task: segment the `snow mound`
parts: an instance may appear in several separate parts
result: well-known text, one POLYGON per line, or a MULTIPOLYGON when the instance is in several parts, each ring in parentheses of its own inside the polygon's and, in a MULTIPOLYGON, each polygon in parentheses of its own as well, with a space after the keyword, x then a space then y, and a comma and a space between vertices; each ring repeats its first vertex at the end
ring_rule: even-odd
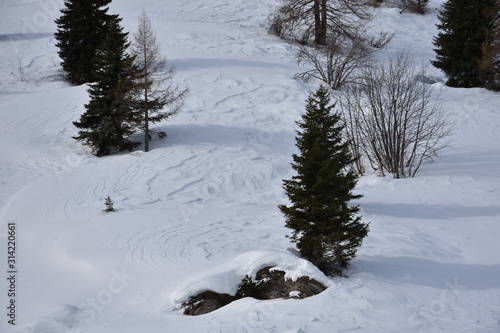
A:
POLYGON ((315 279, 327 286, 331 285, 332 281, 321 272, 318 268, 308 261, 298 257, 294 254, 287 251, 256 250, 246 252, 225 263, 202 272, 195 277, 188 280, 183 287, 173 295, 174 302, 181 303, 187 301, 190 297, 208 290, 220 293, 235 294, 238 286, 245 275, 255 277, 256 273, 263 268, 268 267, 272 267, 285 272, 285 277, 294 280, 302 276, 308 276, 315 279))

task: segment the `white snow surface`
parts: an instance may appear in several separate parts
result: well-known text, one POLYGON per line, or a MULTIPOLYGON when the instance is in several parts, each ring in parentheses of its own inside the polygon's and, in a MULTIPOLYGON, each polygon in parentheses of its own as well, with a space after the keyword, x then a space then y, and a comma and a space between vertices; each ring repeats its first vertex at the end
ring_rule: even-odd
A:
MULTIPOLYGON (((63 0, 1 0, 0 5, 0 305, 0 331, 33 333, 86 332, 100 333, 177 332, 464 332, 499 333, 500 323, 500 95, 481 89, 453 89, 445 86, 443 74, 429 65, 429 73, 440 82, 433 85, 457 127, 450 146, 435 163, 423 165, 415 178, 397 180, 369 174, 361 177, 356 188, 364 221, 371 222, 370 231, 347 273, 349 278, 329 278, 297 255, 277 206, 287 202, 281 180, 294 175, 289 163, 295 150, 295 123, 303 113, 308 92, 317 88, 318 82, 305 83, 291 79, 300 69, 294 62, 295 48, 266 33, 266 26, 274 1, 214 0, 114 0, 110 11, 122 15, 125 30, 135 32, 138 14, 144 6, 149 15, 164 53, 176 67, 178 84, 189 86, 190 94, 181 114, 155 127, 169 132, 165 140, 153 140, 151 152, 134 151, 98 158, 71 137, 78 132, 71 122, 78 120, 88 99, 86 86, 71 87, 63 81, 53 34, 63 0), (330 287, 324 292, 308 299, 260 301, 248 297, 198 318, 183 315, 179 304, 198 291, 234 292, 241 278, 266 266, 277 266, 293 278, 307 274, 330 287), (7 225, 16 222, 16 326, 7 323, 7 225), (109 195, 115 203, 116 213, 104 214, 104 198, 109 195)), ((427 63, 434 58, 432 38, 436 33, 437 13, 444 0, 431 0, 429 15, 401 14, 394 8, 375 8, 374 30, 395 31, 395 39, 377 55, 384 61, 403 47, 411 47, 416 63, 427 63)))

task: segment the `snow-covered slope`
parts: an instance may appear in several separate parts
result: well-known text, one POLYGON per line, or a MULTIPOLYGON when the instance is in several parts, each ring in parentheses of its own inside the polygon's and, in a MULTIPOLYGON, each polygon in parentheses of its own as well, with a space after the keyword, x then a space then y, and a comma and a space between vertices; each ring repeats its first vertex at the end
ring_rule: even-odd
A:
MULTIPOLYGON (((438 82, 434 87, 442 92, 442 102, 458 125, 452 146, 441 160, 422 166, 416 178, 397 180, 368 175, 361 178, 356 191, 365 195, 359 202, 365 221, 371 221, 371 230, 345 278, 327 278, 289 249, 294 246, 284 237, 287 231, 276 205, 287 202, 280 182, 293 174, 290 166, 296 120, 303 114, 308 90, 316 88, 316 83, 305 84, 291 79, 298 69, 293 60, 294 48, 266 34, 266 23, 273 1, 183 0, 114 0, 111 9, 122 16, 125 30, 134 32, 138 12, 146 7, 165 53, 178 69, 177 79, 191 88, 183 113, 159 126, 168 132, 167 140, 153 142, 151 153, 136 151, 97 159, 72 138, 77 132, 71 121, 78 120, 88 99, 85 86, 71 87, 62 81, 53 34, 62 0, 4 0, 0 2, 0 284, 1 332, 350 332, 500 332, 500 96, 482 89, 451 89, 438 82), (232 293, 240 278, 270 264, 282 267, 289 275, 308 274, 331 286, 323 293, 307 299, 264 301, 244 298, 212 313, 196 317, 183 316, 177 308, 191 294, 207 288, 232 293), (7 224, 16 224, 16 326, 8 325, 7 224), (117 213, 109 214, 102 212, 106 195, 113 199, 117 213)), ((437 10, 443 0, 430 0, 431 13, 425 16, 404 14, 389 8, 376 9, 378 28, 397 32, 394 40, 379 56, 384 59, 403 47, 412 46, 416 62, 431 60, 437 10)), ((431 74, 443 81, 442 74, 430 67, 431 74)))

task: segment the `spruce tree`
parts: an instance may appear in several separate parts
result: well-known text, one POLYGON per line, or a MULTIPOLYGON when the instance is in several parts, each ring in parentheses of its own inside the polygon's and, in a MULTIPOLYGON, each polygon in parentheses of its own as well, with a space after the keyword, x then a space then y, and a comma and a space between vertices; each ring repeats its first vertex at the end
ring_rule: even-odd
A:
POLYGON ((442 70, 448 78, 447 85, 455 87, 479 87, 484 85, 481 79, 485 74, 481 72, 480 63, 483 56, 482 46, 487 39, 488 35, 492 29, 493 23, 489 14, 494 6, 496 0, 483 0, 479 1, 463 0, 448 0, 444 4, 439 16, 440 22, 437 26, 440 31, 434 41, 436 56, 436 60, 430 62, 436 67, 442 70))
POLYGON ((279 208, 286 218, 286 227, 293 230, 291 238, 296 244, 303 257, 309 260, 325 273, 342 275, 343 270, 348 267, 350 260, 355 257, 357 249, 368 232, 368 224, 363 223, 358 215, 359 207, 349 205, 350 201, 362 197, 351 193, 357 182, 357 176, 350 167, 355 160, 350 153, 349 145, 342 137, 343 127, 339 113, 331 113, 334 105, 330 105, 330 94, 326 88, 320 87, 316 93, 310 95, 307 101, 306 112, 297 124, 302 131, 297 131, 296 145, 301 154, 294 154, 292 168, 298 173, 289 180, 284 180, 283 186, 292 205, 280 205, 279 208))
POLYGON ((65 8, 61 9, 62 16, 55 21, 58 27, 55 37, 57 41, 56 45, 59 49, 58 54, 62 60, 61 65, 66 74, 66 79, 71 83, 77 85, 85 83, 94 82, 96 78, 93 71, 93 66, 97 50, 101 45, 108 29, 108 25, 110 21, 117 18, 117 15, 111 15, 107 14, 109 4, 112 0, 65 0, 64 4, 65 8))
POLYGON ((105 203, 106 209, 102 210, 108 213, 110 212, 114 212, 115 210, 113 204, 114 206, 114 204, 110 196, 108 195, 105 199, 105 203))
POLYGON ((94 74, 97 81, 91 85, 88 90, 90 97, 89 103, 85 105, 86 111, 81 117, 79 121, 73 124, 81 130, 74 138, 93 148, 97 156, 109 155, 113 150, 121 151, 126 149, 130 150, 141 144, 137 142, 132 142, 129 137, 133 132, 133 126, 128 120, 132 112, 132 107, 129 102, 129 96, 135 88, 133 81, 137 72, 133 64, 134 58, 127 53, 128 44, 127 37, 128 33, 124 33, 118 22, 122 20, 116 17, 110 23, 108 32, 100 49, 95 59, 95 69, 94 74))

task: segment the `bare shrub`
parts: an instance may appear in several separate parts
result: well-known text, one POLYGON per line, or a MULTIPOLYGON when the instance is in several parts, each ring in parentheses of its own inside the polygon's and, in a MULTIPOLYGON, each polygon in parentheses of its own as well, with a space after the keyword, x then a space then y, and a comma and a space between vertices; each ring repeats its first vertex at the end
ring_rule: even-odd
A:
POLYGON ((447 113, 440 107, 439 99, 432 86, 421 81, 420 77, 425 77, 425 72, 423 68, 418 69, 410 58, 408 49, 397 54, 386 66, 382 65, 365 71, 359 84, 348 86, 341 94, 340 105, 347 128, 347 134, 353 144, 353 153, 366 156, 374 169, 380 171, 382 175, 388 173, 397 178, 414 176, 424 161, 430 161, 438 155, 439 151, 448 146, 447 138, 452 132, 454 127, 447 113))
POLYGON ((372 36, 368 37, 363 33, 359 33, 356 37, 348 37, 344 35, 337 35, 327 39, 326 45, 301 45, 297 57, 297 61, 299 65, 305 65, 312 68, 308 70, 297 74, 293 77, 307 81, 311 78, 315 78, 320 80, 327 84, 331 89, 336 90, 346 84, 357 82, 361 70, 370 67, 373 63, 373 55, 378 47, 382 47, 388 43, 392 38, 392 34, 384 33, 377 37, 372 36))
POLYGON ((356 82, 360 69, 368 67, 373 62, 372 58, 373 49, 368 47, 362 43, 339 39, 332 39, 324 46, 312 46, 302 45, 297 56, 297 61, 299 65, 307 65, 312 67, 311 69, 301 73, 296 74, 294 78, 307 81, 311 78, 316 78, 326 83, 331 88, 335 90, 346 84, 356 82))

